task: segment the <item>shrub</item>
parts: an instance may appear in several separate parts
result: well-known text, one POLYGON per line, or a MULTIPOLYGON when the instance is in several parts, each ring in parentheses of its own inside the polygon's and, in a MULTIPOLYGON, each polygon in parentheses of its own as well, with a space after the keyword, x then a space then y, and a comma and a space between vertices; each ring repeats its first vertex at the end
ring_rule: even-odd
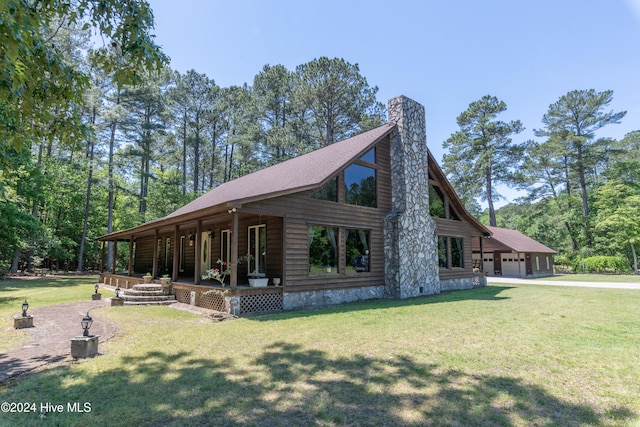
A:
POLYGON ((574 262, 574 271, 582 271, 582 265, 584 265, 584 272, 587 273, 614 274, 620 274, 631 273, 631 269, 625 258, 617 256, 591 256, 593 257, 584 258, 584 260, 576 259, 574 262))

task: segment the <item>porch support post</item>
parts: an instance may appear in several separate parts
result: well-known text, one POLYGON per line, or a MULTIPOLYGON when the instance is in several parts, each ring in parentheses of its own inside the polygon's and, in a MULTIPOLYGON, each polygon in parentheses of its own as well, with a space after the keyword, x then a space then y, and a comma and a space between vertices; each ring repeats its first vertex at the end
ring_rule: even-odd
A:
POLYGON ((231 238, 230 271, 230 287, 235 290, 237 287, 237 277, 238 255, 238 213, 234 211, 232 214, 233 218, 233 226, 231 238))
POLYGON ((196 229, 195 244, 196 245, 195 250, 195 262, 194 269, 195 275, 194 282, 196 285, 200 284, 201 278, 202 253, 202 220, 198 220, 196 229))
POLYGON ((158 238, 159 232, 157 228, 154 232, 153 250, 153 254, 152 271, 151 273, 154 278, 157 276, 158 266, 158 238))
POLYGON ((101 250, 100 263, 99 268, 101 273, 104 273, 104 266, 105 248, 105 241, 101 241, 101 250))
POLYGON ((115 240, 113 242, 113 257, 112 270, 112 274, 116 274, 117 254, 117 250, 118 242, 119 241, 115 240))
POLYGON ((128 276, 132 276, 133 268, 133 259, 134 241, 134 237, 132 236, 130 237, 129 246, 129 257, 128 272, 128 276))
POLYGON ((480 236, 479 238, 480 258, 480 271, 484 273, 484 261, 483 248, 483 244, 484 236, 480 236))
POLYGON ((174 228, 173 253, 172 281, 176 281, 178 279, 180 256, 180 248, 181 242, 179 239, 179 226, 176 224, 174 228))

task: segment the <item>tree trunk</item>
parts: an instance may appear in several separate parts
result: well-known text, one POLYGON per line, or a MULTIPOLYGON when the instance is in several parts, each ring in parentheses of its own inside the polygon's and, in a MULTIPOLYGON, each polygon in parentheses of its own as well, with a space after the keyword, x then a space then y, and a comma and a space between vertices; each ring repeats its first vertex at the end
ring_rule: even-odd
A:
POLYGON ((19 264, 20 256, 20 251, 17 247, 14 251, 14 257, 12 261, 11 268, 10 272, 14 274, 17 273, 19 264))
POLYGON ((194 122, 195 130, 194 153, 194 171, 193 178, 194 192, 198 193, 197 192, 199 187, 199 174, 200 152, 200 122, 199 124, 200 116, 198 112, 195 117, 195 124, 194 122))
POLYGON ((216 138, 217 140, 216 133, 216 124, 214 121, 213 125, 212 138, 211 151, 212 149, 211 160, 211 168, 209 176, 209 189, 212 189, 214 185, 215 171, 215 160, 216 138))
POLYGON ((182 133, 183 141, 183 145, 182 174, 182 195, 185 196, 186 194, 187 165, 187 114, 186 109, 183 115, 182 133))
MULTIPOLYGON (((115 138, 117 127, 117 119, 113 119, 111 126, 111 130, 109 144, 108 167, 108 209, 107 228, 107 232, 110 233, 113 231, 113 220, 114 198, 114 161, 115 138)), ((107 272, 113 264, 114 254, 114 250, 113 241, 108 241, 107 258, 107 272)), ((120 89, 117 89, 116 105, 119 105, 120 99, 120 89)))
MULTIPOLYGON (((83 261, 88 228, 88 222, 90 210, 91 190, 92 184, 93 168, 94 152, 95 144, 93 138, 90 136, 90 144, 88 156, 89 160, 89 166, 85 204, 82 238, 81 238, 78 256, 77 271, 79 272, 83 271, 83 261)), ((96 111, 94 106, 90 123, 95 125, 96 111)))
POLYGON ((634 264, 634 275, 638 275, 639 274, 638 267, 638 258, 637 253, 635 249, 635 247, 633 243, 630 243, 633 256, 634 264))
POLYGON ((145 111, 144 122, 144 129, 142 136, 142 152, 140 170, 140 181, 139 204, 139 213, 143 222, 145 221, 146 209, 147 208, 146 201, 148 194, 149 177, 150 173, 151 141, 151 112, 148 106, 145 111))
POLYGON ((493 201, 492 188, 492 180, 491 167, 489 166, 485 167, 486 190, 486 194, 489 210, 490 222, 490 226, 496 227, 497 223, 493 201))

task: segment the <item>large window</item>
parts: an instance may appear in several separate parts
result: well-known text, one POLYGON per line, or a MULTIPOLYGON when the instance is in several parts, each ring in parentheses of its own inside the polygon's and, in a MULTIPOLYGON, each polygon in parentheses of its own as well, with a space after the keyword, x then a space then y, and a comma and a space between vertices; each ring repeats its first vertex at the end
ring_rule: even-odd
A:
POLYGON ((367 162, 374 164, 376 163, 376 151, 375 147, 366 152, 363 156, 361 156, 359 160, 367 162))
POLYGON ((316 199, 336 202, 338 201, 337 182, 337 178, 333 178, 327 183, 317 191, 311 196, 316 199))
POLYGON ((429 208, 431 217, 445 218, 445 210, 444 199, 442 194, 439 188, 429 185, 429 208))
POLYGON ((248 275, 264 275, 266 271, 266 225, 262 224, 263 225, 252 226, 248 227, 248 254, 252 255, 248 262, 248 275))
POLYGON ((362 206, 373 207, 377 207, 376 176, 376 169, 358 164, 354 164, 345 169, 344 175, 345 187, 345 203, 362 206))
POLYGON ((316 274, 334 274, 338 273, 338 228, 323 226, 310 226, 308 232, 309 264, 309 273, 313 275, 316 274))
POLYGON ((454 220, 459 220, 459 218, 455 211, 451 206, 450 202, 444 196, 440 188, 436 186, 429 184, 429 209, 431 217, 440 218, 444 218, 454 220))
POLYGON ((185 249, 186 243, 186 236, 181 236, 180 241, 180 248, 179 257, 180 255, 179 262, 179 271, 184 273, 185 269, 185 259, 186 255, 185 253, 186 247, 185 249))
POLYGON ((165 270, 167 271, 171 271, 172 269, 172 262, 173 258, 171 250, 171 238, 167 238, 166 240, 165 249, 165 270))
POLYGON ((221 240, 220 259, 222 262, 222 271, 229 271, 231 258, 231 229, 221 230, 221 240))
POLYGON ((464 239, 459 237, 452 237, 438 236, 438 252, 439 266, 442 268, 464 268, 464 244, 463 246, 464 239))
POLYGON ((444 268, 448 268, 447 242, 447 238, 443 236, 438 236, 438 253, 439 267, 444 268))
POLYGON ((346 273, 361 273, 370 271, 369 256, 369 231, 360 229, 345 229, 345 241, 346 273))
POLYGON ((450 238, 451 246, 451 267, 456 268, 463 268, 464 266, 463 238, 455 238, 450 238))

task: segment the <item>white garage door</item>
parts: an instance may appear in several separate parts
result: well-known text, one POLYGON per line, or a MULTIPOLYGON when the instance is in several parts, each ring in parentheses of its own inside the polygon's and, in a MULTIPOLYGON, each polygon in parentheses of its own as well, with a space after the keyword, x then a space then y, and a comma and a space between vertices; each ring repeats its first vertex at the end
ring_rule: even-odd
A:
POLYGON ((519 270, 525 270, 525 266, 524 254, 510 253, 501 253, 502 261, 502 275, 504 276, 521 277, 522 275, 519 270))

